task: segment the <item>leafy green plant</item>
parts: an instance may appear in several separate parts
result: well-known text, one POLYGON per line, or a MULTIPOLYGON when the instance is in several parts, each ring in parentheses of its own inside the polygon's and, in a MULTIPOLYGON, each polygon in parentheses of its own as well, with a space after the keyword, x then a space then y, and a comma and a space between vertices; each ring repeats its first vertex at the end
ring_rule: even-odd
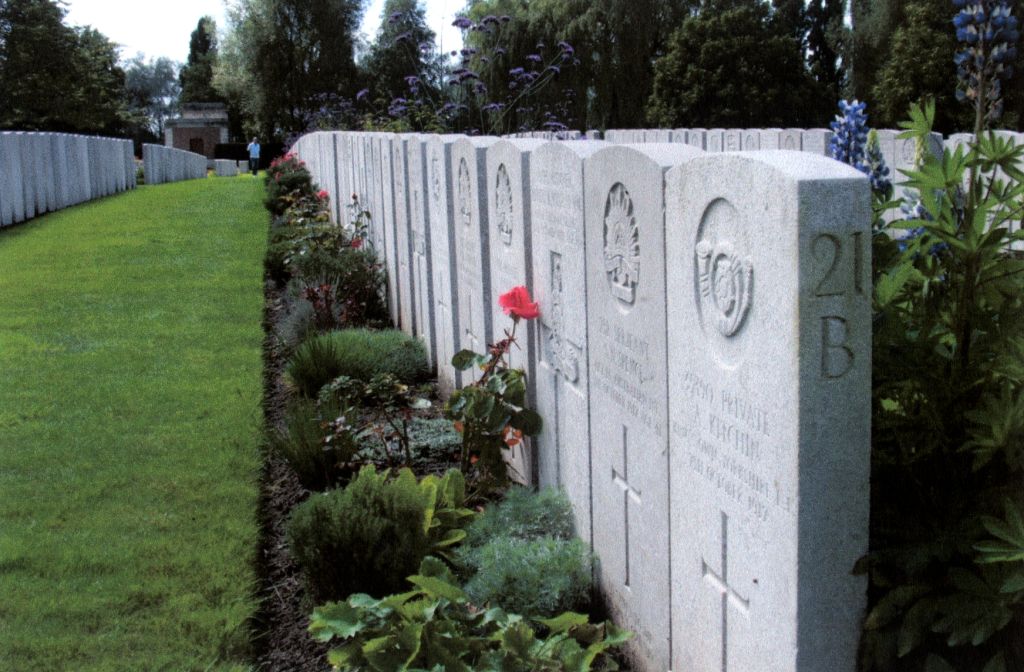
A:
POLYGON ((540 314, 537 304, 533 303, 525 287, 519 286, 500 296, 499 303, 514 320, 511 332, 506 331, 506 337, 490 347, 487 356, 468 350, 459 351, 452 359, 452 365, 461 372, 478 367, 482 372, 480 378, 472 384, 454 392, 445 406, 445 413, 463 437, 461 467, 464 473, 469 473, 471 466, 475 464, 482 490, 502 487, 508 482, 508 471, 503 451, 522 442, 524 435, 537 435, 542 429, 542 419, 538 413, 525 407, 526 383, 524 370, 509 368, 506 357, 516 343, 515 332, 520 319, 534 319, 540 314))
POLYGON ((578 539, 567 540, 550 537, 525 540, 507 536, 499 536, 480 547, 472 548, 459 557, 470 566, 474 573, 463 589, 474 604, 497 606, 509 611, 528 615, 549 617, 565 611, 580 611, 588 608, 591 583, 591 559, 586 545, 578 539))
POLYGON ((374 251, 368 248, 354 248, 348 245, 337 249, 315 248, 291 257, 291 273, 307 284, 331 284, 335 289, 334 302, 338 322, 344 326, 354 327, 383 322, 388 318, 384 299, 386 279, 383 268, 374 251))
POLYGON ((445 554, 466 535, 463 528, 474 514, 463 507, 466 486, 460 472, 452 469, 442 477, 427 476, 418 482, 411 470, 403 469, 392 479, 390 469, 379 473, 371 466, 366 466, 346 488, 311 497, 294 511, 288 527, 289 547, 305 577, 311 593, 318 600, 342 599, 357 591, 383 596, 402 588, 405 579, 429 553, 445 554))
POLYGON ((310 490, 322 490, 336 485, 347 469, 351 467, 358 450, 358 444, 355 431, 348 423, 357 416, 354 408, 340 406, 337 401, 317 404, 305 399, 298 399, 290 403, 285 413, 283 428, 271 430, 270 439, 271 448, 285 459, 295 472, 303 486, 310 490))
MULTIPOLYGON (((869 572, 872 590, 862 649, 862 667, 867 670, 947 670, 996 672, 1024 668, 1024 559, 1015 552, 1023 538, 1018 515, 1024 507, 1024 420, 1024 262, 1007 249, 1024 238, 1018 227, 1024 210, 1024 176, 1020 164, 1024 149, 991 134, 983 134, 967 149, 946 150, 940 159, 924 152, 918 169, 906 171, 906 185, 918 199, 911 219, 886 225, 878 218, 874 243, 873 450, 871 554, 859 568, 869 572)), ((934 105, 914 108, 904 136, 923 143, 934 119, 934 105)))
POLYGON ((347 601, 326 604, 316 609, 311 618, 310 631, 318 641, 337 645, 328 653, 328 660, 335 668, 353 671, 403 672, 417 670, 436 672, 472 672, 478 670, 499 670, 506 672, 611 671, 619 668, 607 652, 628 640, 632 635, 609 622, 591 625, 585 615, 568 612, 554 618, 532 621, 496 608, 482 610, 472 607, 447 567, 436 559, 426 558, 415 575, 409 577, 413 590, 378 600, 363 594, 352 595, 347 601))

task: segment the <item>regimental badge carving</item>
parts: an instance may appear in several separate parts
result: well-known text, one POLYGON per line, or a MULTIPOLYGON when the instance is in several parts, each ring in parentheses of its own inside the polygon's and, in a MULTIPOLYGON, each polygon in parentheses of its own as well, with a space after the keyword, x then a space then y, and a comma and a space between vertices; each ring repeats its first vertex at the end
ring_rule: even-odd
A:
POLYGON ((560 254, 551 252, 551 283, 549 297, 549 307, 543 312, 548 332, 547 336, 548 358, 554 368, 570 383, 576 383, 579 377, 579 362, 581 349, 570 342, 565 336, 565 325, 563 295, 562 258, 560 254))
POLYGON ((431 167, 432 179, 431 185, 432 189, 432 195, 435 203, 440 202, 442 185, 441 174, 441 162, 439 157, 435 154, 432 157, 431 167))
POLYGON ((786 135, 784 141, 783 148, 787 150, 795 150, 797 149, 795 136, 791 135, 786 135))
POLYGON ((459 213, 462 219, 462 223, 468 228, 471 224, 471 184, 469 171, 467 163, 465 159, 461 159, 460 162, 458 180, 458 199, 459 213))
POLYGON ((696 251, 701 302, 708 315, 713 317, 719 331, 723 336, 730 337, 736 334, 740 328, 749 309, 752 296, 752 283, 753 275, 752 262, 749 257, 740 257, 735 251, 731 243, 724 241, 713 244, 707 241, 700 241, 696 247, 696 251))
POLYGON ((513 213, 512 190, 510 181, 505 164, 499 164, 496 181, 496 204, 497 226, 499 236, 505 245, 511 245, 513 229, 513 213))
POLYGON ((604 254, 605 270, 612 295, 624 305, 630 307, 634 304, 640 271, 640 257, 639 232, 630 195, 622 183, 616 183, 611 189, 607 198, 604 216, 604 254))

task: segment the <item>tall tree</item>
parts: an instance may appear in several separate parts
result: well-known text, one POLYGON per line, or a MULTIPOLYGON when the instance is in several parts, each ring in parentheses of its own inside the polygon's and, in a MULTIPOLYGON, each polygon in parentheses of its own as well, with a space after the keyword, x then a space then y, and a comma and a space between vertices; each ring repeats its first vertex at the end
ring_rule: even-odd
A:
POLYGON ((821 91, 818 100, 824 100, 827 104, 823 110, 826 120, 835 107, 835 103, 841 98, 847 78, 844 47, 848 40, 848 30, 844 24, 845 0, 809 0, 806 10, 807 33, 806 37, 807 57, 810 74, 818 84, 821 91))
MULTIPOLYGON (((507 63, 509 68, 520 66, 525 57, 538 51, 538 44, 550 50, 559 41, 564 40, 573 46, 579 63, 577 67, 564 69, 550 95, 561 96, 568 90, 576 93, 574 118, 589 128, 630 127, 643 125, 645 103, 652 90, 654 78, 653 64, 665 51, 669 36, 700 5, 698 0, 508 0, 476 0, 470 3, 470 15, 478 21, 487 15, 510 15, 512 30, 507 63)), ((487 35, 479 32, 470 35, 473 46, 487 35)), ((546 58, 549 52, 538 54, 546 58)), ((487 82, 492 88, 497 82, 487 82)))
POLYGON ((399 97, 408 97, 410 93, 410 84, 422 92, 425 87, 438 90, 444 63, 433 47, 437 35, 427 25, 424 7, 419 0, 386 0, 381 15, 381 25, 375 40, 370 46, 362 66, 366 74, 366 80, 374 97, 381 97, 389 101, 399 97), (417 81, 406 80, 409 77, 417 77, 417 81))
POLYGON ((148 130, 151 137, 160 138, 163 134, 165 121, 173 112, 177 106, 180 92, 177 68, 174 62, 168 58, 161 57, 147 61, 142 54, 138 54, 133 58, 128 60, 125 66, 126 87, 128 95, 128 104, 137 128, 148 130))
POLYGON ((228 40, 231 52, 228 65, 218 70, 217 82, 219 89, 245 105, 253 116, 251 124, 263 137, 279 137, 305 129, 310 113, 318 107, 318 100, 321 95, 337 94, 354 97, 359 83, 359 76, 354 57, 354 37, 362 17, 365 0, 238 0, 230 13, 231 26, 228 40))
MULTIPOLYGON (((848 57, 850 69, 849 84, 846 91, 847 96, 870 101, 872 90, 877 80, 878 73, 888 59, 894 31, 905 19, 904 9, 908 0, 851 0, 852 32, 848 57)), ((952 18, 952 3, 950 3, 950 10, 944 14, 950 22, 952 18)))
POLYGON ((692 126, 756 127, 805 125, 815 113, 815 85, 805 69, 799 41, 784 33, 773 23, 769 7, 758 0, 720 0, 706 5, 700 13, 686 20, 670 39, 667 53, 655 65, 654 90, 648 101, 647 112, 649 120, 665 127, 692 126))
POLYGON ((180 98, 182 103, 201 102, 217 102, 223 100, 213 85, 213 74, 218 52, 216 23, 212 17, 204 16, 198 21, 196 29, 191 33, 189 56, 179 75, 181 93, 180 98))
POLYGON ((906 20, 893 33, 888 57, 878 71, 868 100, 873 102, 875 111, 874 123, 879 126, 896 127, 898 122, 907 118, 910 105, 929 97, 936 100, 936 131, 947 133, 971 127, 969 106, 958 104, 955 94, 957 77, 954 59, 957 45, 951 21, 952 5, 945 0, 911 0, 904 10, 906 20))
POLYGON ((99 32, 89 27, 74 29, 64 25, 65 11, 59 2, 52 0, 0 0, 0 128, 115 134, 121 132, 125 118, 124 74, 118 65, 117 47, 99 32))

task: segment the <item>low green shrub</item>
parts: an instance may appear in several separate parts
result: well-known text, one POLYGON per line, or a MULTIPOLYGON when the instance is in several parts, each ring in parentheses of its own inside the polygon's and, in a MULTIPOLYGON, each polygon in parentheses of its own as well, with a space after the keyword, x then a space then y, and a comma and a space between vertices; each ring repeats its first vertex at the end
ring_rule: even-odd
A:
POLYGON ((336 404, 317 404, 304 399, 297 399, 290 404, 285 412, 284 429, 274 429, 270 435, 270 447, 288 462, 305 488, 316 491, 323 490, 335 485, 357 453, 358 446, 354 433, 341 431, 339 425, 344 425, 346 417, 352 414, 352 409, 345 409, 336 404), (332 427, 330 442, 325 440, 328 435, 324 425, 332 427))
POLYGON ((328 653, 328 661, 338 670, 443 670, 447 672, 471 672, 475 670, 500 670, 508 672, 607 671, 619 669, 607 652, 629 640, 632 635, 611 623, 591 624, 585 615, 567 612, 551 619, 533 621, 499 609, 480 610, 473 607, 446 566, 435 558, 425 558, 417 574, 409 577, 413 590, 378 600, 363 594, 352 595, 347 601, 323 605, 313 612, 309 629, 318 641, 337 645, 328 653))
POLYGON ((314 496, 296 508, 289 523, 287 535, 292 554, 304 575, 311 594, 317 601, 343 599, 357 591, 381 596, 397 591, 405 585, 405 578, 416 571, 424 557, 433 552, 442 553, 465 537, 463 527, 474 514, 463 507, 466 486, 460 472, 451 469, 444 477, 426 476, 418 483, 411 470, 403 469, 392 479, 388 470, 378 473, 369 465, 345 488, 314 496))
POLYGON ((311 175, 303 162, 295 154, 290 154, 274 160, 266 173, 266 179, 267 194, 264 200, 265 207, 274 215, 281 215, 299 197, 312 195, 315 191, 311 175))
POLYGON ((565 494, 554 488, 546 488, 538 492, 517 485, 508 490, 503 500, 497 504, 488 506, 467 530, 466 547, 480 547, 498 537, 505 537, 523 540, 530 540, 548 537, 565 540, 574 539, 572 506, 565 494))
POLYGON ((287 366, 287 375, 300 393, 309 398, 315 398, 322 386, 343 375, 368 382, 376 374, 391 373, 402 383, 411 384, 425 380, 431 372, 422 342, 396 330, 345 329, 317 336, 308 340, 297 349, 287 366))
POLYGON ((591 582, 591 559, 585 543, 577 539, 567 540, 550 537, 528 540, 500 536, 462 557, 471 564, 475 572, 464 588, 470 600, 477 605, 499 606, 505 610, 532 616, 550 617, 565 611, 584 611, 588 608, 591 582))

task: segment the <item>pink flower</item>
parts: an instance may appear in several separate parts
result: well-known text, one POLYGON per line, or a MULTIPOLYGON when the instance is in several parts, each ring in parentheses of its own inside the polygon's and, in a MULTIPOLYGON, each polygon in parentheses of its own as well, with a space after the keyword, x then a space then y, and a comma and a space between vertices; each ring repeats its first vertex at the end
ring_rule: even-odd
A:
POLYGON ((321 189, 317 194, 317 198, 321 200, 325 200, 329 197, 329 193, 325 190, 321 189))
POLYGON ((539 308, 537 303, 533 302, 528 290, 523 286, 516 286, 506 293, 499 296, 499 304, 503 309, 506 315, 510 315, 517 320, 521 318, 529 320, 538 317, 540 313, 539 308))

